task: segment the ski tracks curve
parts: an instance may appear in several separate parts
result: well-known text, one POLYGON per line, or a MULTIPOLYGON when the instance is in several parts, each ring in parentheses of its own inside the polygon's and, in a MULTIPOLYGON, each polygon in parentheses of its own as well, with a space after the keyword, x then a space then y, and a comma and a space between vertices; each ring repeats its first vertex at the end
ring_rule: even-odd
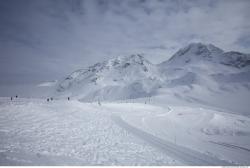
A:
POLYGON ((232 163, 226 162, 226 161, 203 154, 187 148, 182 146, 177 145, 157 137, 137 128, 133 126, 132 126, 126 122, 120 117, 116 115, 112 114, 114 115, 111 115, 111 119, 118 125, 129 132, 142 139, 153 146, 158 148, 168 155, 188 165, 195 166, 222 166, 235 165, 232 163))

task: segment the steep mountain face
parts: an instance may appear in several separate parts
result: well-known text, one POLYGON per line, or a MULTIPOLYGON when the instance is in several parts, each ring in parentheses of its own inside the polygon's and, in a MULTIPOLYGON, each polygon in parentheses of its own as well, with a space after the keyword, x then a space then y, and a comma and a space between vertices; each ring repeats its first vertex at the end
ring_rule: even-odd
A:
POLYGON ((141 55, 140 54, 127 56, 128 57, 119 57, 93 65, 86 69, 81 69, 74 72, 58 84, 57 89, 57 95, 64 96, 73 96, 79 99, 90 101, 100 99, 107 100, 111 100, 135 98, 145 97, 159 94, 162 89, 166 89, 172 91, 179 92, 178 88, 186 88, 184 92, 191 92, 194 88, 198 87, 211 92, 218 93, 222 91, 234 91, 238 88, 243 88, 249 92, 250 88, 250 55, 232 51, 230 52, 226 52, 211 44, 193 43, 175 53, 169 60, 157 65, 152 64, 141 55))

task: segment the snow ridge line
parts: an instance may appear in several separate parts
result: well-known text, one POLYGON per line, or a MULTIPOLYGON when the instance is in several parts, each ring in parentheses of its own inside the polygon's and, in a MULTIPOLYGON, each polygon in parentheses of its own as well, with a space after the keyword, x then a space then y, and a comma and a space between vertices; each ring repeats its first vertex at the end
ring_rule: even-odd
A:
POLYGON ((231 163, 225 161, 217 159, 219 158, 214 158, 204 154, 195 151, 182 146, 176 145, 172 143, 157 137, 137 128, 125 122, 121 117, 114 115, 110 116, 114 122, 121 127, 126 130, 147 142, 153 146, 158 148, 168 155, 186 164, 193 166, 223 166, 233 165, 235 164, 231 163))

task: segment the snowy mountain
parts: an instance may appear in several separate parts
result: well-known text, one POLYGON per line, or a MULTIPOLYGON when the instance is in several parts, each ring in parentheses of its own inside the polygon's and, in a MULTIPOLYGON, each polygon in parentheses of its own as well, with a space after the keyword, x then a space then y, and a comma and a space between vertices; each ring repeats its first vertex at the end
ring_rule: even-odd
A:
POLYGON ((168 60, 158 65, 162 75, 166 77, 165 83, 162 89, 160 89, 157 93, 161 95, 164 93, 165 100, 172 101, 173 97, 178 101, 193 102, 226 109, 249 115, 249 105, 248 101, 250 97, 250 67, 249 65, 250 55, 233 51, 226 52, 210 44, 193 43, 181 49, 168 60))
POLYGON ((67 77, 59 84, 57 88, 57 92, 63 95, 76 96, 79 98, 86 100, 107 99, 117 99, 134 98, 147 96, 152 94, 161 82, 161 78, 157 72, 157 67, 152 64, 141 55, 137 54, 138 55, 131 55, 127 57, 119 57, 93 65, 86 69, 77 70, 67 77))
POLYGON ((192 94, 202 90, 206 92, 201 94, 216 93, 220 96, 226 92, 250 92, 250 55, 232 51, 228 52, 225 52, 221 49, 211 44, 191 43, 191 44, 177 51, 169 60, 157 65, 152 64, 141 55, 139 54, 116 58, 96 64, 85 69, 81 69, 74 72, 59 83, 57 87, 57 95, 62 96, 72 96, 82 100, 89 101, 100 99, 103 100, 114 100, 146 97, 160 95, 167 91, 168 95, 187 93, 194 99, 200 100, 200 97, 194 98, 192 94))
POLYGON ((188 45, 188 46, 181 49, 174 54, 169 60, 162 63, 162 65, 169 64, 174 64, 174 66, 180 65, 182 66, 186 64, 191 64, 198 61, 208 61, 217 62, 217 59, 219 59, 215 57, 223 53, 223 50, 220 49, 211 44, 207 45, 205 45, 201 43, 192 43, 188 45))
POLYGON ((176 81, 180 81, 181 80, 183 84, 190 84, 198 81, 198 79, 202 79, 199 81, 205 81, 202 86, 209 85, 214 81, 223 82, 223 78, 227 78, 226 82, 249 82, 250 70, 250 55, 237 52, 234 51, 226 52, 211 44, 206 45, 201 43, 193 43, 181 49, 168 60, 158 65, 161 72, 170 79, 170 82, 174 82, 174 85, 177 85, 176 81), (209 79, 211 83, 207 83, 209 79))
POLYGON ((192 43, 185 47, 183 48, 178 51, 168 60, 160 64, 162 66, 176 66, 174 67, 181 66, 185 66, 194 64, 200 62, 213 63, 217 63, 233 67, 239 68, 243 68, 250 65, 250 54, 245 54, 238 52, 233 51, 227 52, 225 52, 221 49, 211 44, 205 45, 207 44, 197 43, 192 43))
POLYGON ((250 165, 250 113, 249 109, 250 89, 250 74, 249 55, 236 52, 226 52, 212 45, 207 45, 199 43, 194 43, 178 51, 170 60, 157 65, 151 63, 139 54, 116 58, 99 63, 84 69, 77 70, 59 82, 54 81, 42 83, 39 88, 53 88, 56 82, 56 94, 51 102, 45 99, 0 97, 0 165, 184 165, 203 166, 250 165), (71 95, 70 101, 64 98, 71 95))

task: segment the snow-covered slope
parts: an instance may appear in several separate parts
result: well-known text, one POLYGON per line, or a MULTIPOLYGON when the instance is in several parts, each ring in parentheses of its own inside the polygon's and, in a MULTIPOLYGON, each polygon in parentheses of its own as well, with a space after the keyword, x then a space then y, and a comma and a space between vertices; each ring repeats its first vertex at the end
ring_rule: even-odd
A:
POLYGON ((160 66, 174 66, 174 67, 191 65, 196 64, 202 62, 206 62, 207 64, 212 63, 221 64, 237 68, 242 68, 246 67, 250 65, 250 56, 249 54, 245 54, 238 52, 233 51, 227 52, 225 52, 221 49, 211 44, 193 43, 192 43, 185 47, 183 48, 178 51, 168 60, 160 64, 160 66))
POLYGON ((188 101, 195 101, 198 103, 219 107, 226 108, 239 113, 249 114, 249 108, 248 101, 250 97, 250 55, 232 51, 230 52, 226 52, 210 44, 193 43, 180 50, 170 59, 158 65, 161 72, 166 78, 165 86, 157 93, 163 92, 167 95, 173 96, 178 95, 178 99, 184 99, 188 101))
MULTIPOLYGON (((165 94, 166 96, 179 94, 181 95, 186 94, 186 98, 190 101, 194 100, 215 106, 211 97, 216 97, 222 99, 226 97, 231 97, 231 100, 244 99, 250 98, 250 55, 233 51, 227 52, 211 44, 193 43, 175 53, 169 60, 157 65, 152 64, 141 55, 132 55, 123 57, 119 57, 100 63, 98 63, 86 69, 77 70, 60 82, 57 87, 57 95, 62 96, 72 96, 82 100, 89 101, 100 99, 101 100, 114 100, 149 97, 165 94), (204 99, 205 95, 214 95, 212 96, 204 99)), ((239 106, 244 106, 244 113, 248 110, 247 106, 248 102, 245 102, 239 106)), ((227 106, 224 101, 224 106, 227 106)))
POLYGON ((195 83, 198 84, 212 86, 209 84, 216 82, 241 82, 249 82, 250 70, 250 55, 232 51, 227 53, 211 44, 206 45, 201 43, 193 43, 182 49, 181 49, 168 60, 158 65, 161 73, 165 74, 168 78, 170 83, 175 86, 179 84, 182 85, 184 84, 187 85, 195 83), (202 81, 204 83, 198 83, 202 81))
MULTIPOLYGON (((0 165, 201 165, 249 165, 250 139, 249 101, 250 97, 250 76, 249 55, 236 52, 226 52, 212 45, 207 45, 199 43, 193 43, 177 52, 171 59, 158 65, 152 64, 141 55, 133 55, 111 59, 74 72, 55 85, 57 97, 47 103, 46 99, 28 99, 16 98, 11 101, 9 98, 0 98, 0 161, 0 165), (91 102, 91 103, 74 100, 78 99, 91 102), (71 95, 70 101, 64 98, 71 95), (107 102, 103 100, 117 100, 107 102)), ((45 82, 46 86, 51 85, 45 82)))
POLYGON ((191 64, 200 61, 207 61, 218 62, 218 60, 217 56, 223 53, 223 50, 220 49, 211 44, 207 45, 205 45, 201 43, 192 43, 188 45, 188 46, 181 49, 174 54, 169 60, 162 63, 161 64, 162 66, 170 65, 178 66, 182 66, 187 64, 191 64))
POLYGON ((131 55, 127 57, 119 57, 100 63, 98 63, 86 69, 77 70, 67 77, 59 84, 57 88, 57 92, 63 95, 76 96, 79 98, 86 100, 101 99, 109 100, 116 99, 134 98, 147 96, 152 94, 159 85, 161 79, 157 71, 157 67, 152 64, 141 55, 137 54, 138 55, 131 55))
POLYGON ((156 105, 152 102, 145 104, 134 101, 134 103, 105 102, 100 105, 96 103, 85 103, 74 100, 68 101, 64 99, 48 102, 43 99, 27 99, 19 98, 12 101, 7 98, 0 98, 0 165, 31 165, 35 166, 42 165, 76 165, 80 166, 87 165, 114 165, 118 166, 129 165, 166 165, 191 165, 196 166, 249 165, 250 161, 250 130, 250 121, 249 117, 233 114, 227 114, 230 112, 211 109, 203 108, 196 104, 191 107, 181 105, 175 106, 169 106, 170 103, 165 103, 160 105, 156 105))

